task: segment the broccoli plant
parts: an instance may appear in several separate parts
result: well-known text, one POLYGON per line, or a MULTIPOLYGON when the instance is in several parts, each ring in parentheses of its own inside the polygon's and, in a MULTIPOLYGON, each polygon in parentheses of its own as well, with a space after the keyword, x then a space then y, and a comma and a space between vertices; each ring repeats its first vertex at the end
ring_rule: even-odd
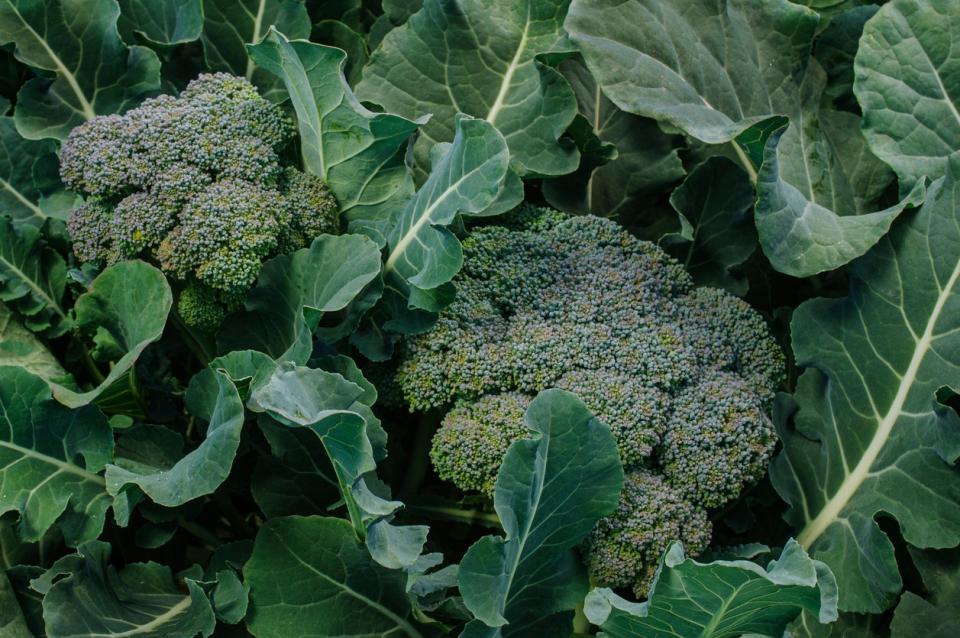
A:
POLYGON ((303 247, 320 234, 339 231, 337 202, 323 180, 287 164, 284 153, 294 138, 294 126, 279 107, 262 98, 255 87, 243 78, 219 73, 200 75, 177 97, 161 95, 122 115, 99 116, 72 130, 61 151, 61 177, 66 185, 87 199, 71 213, 68 223, 76 256, 82 261, 106 264, 137 257, 150 259, 180 286, 177 310, 186 324, 212 332, 228 312, 238 309, 267 258, 303 247))
POLYGON ((432 443, 431 458, 438 475, 463 489, 492 495, 498 470, 509 444, 526 436, 521 417, 534 394, 553 386, 575 393, 613 432, 627 479, 618 510, 599 524, 584 547, 592 578, 603 586, 632 587, 643 595, 659 559, 672 538, 681 540, 693 555, 707 548, 711 536, 707 510, 723 507, 763 475, 778 438, 768 414, 773 394, 784 378, 784 357, 761 316, 739 298, 717 289, 695 287, 683 266, 652 243, 638 240, 613 221, 591 216, 570 217, 551 209, 525 206, 493 224, 475 227, 464 243, 465 265, 455 280, 457 299, 441 313, 435 329, 407 339, 398 360, 395 379, 403 398, 412 410, 448 409, 432 443))

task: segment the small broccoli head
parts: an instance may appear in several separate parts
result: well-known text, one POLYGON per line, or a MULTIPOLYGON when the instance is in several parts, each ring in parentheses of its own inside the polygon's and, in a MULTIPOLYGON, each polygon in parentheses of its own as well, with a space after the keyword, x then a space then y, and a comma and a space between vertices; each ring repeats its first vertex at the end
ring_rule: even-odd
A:
POLYGON ((124 114, 97 117, 73 130, 61 149, 61 175, 66 185, 89 200, 73 212, 68 227, 74 240, 74 251, 79 260, 104 262, 137 257, 155 262, 186 291, 186 299, 198 299, 198 289, 212 293, 207 304, 221 304, 221 312, 196 312, 193 300, 186 304, 188 325, 196 318, 211 328, 210 317, 224 314, 255 281, 264 259, 306 246, 318 234, 337 232, 337 203, 323 180, 284 165, 284 152, 294 135, 294 127, 281 108, 260 97, 255 87, 243 78, 221 73, 204 75, 191 82, 179 97, 159 96, 124 114))
POLYGON ((230 295, 204 285, 192 280, 180 293, 177 305, 178 313, 185 323, 202 331, 214 331, 222 322, 228 313, 237 310, 242 306, 243 295, 230 295))
POLYGON ((591 581, 598 585, 616 588, 631 587, 639 598, 646 595, 660 557, 673 540, 680 540, 689 554, 695 555, 707 548, 711 535, 711 524, 704 510, 693 505, 657 475, 644 470, 626 473, 623 488, 616 511, 608 517, 601 519, 584 542, 583 551, 591 581))
POLYGON ((690 500, 708 508, 717 508, 736 498, 745 486, 753 483, 763 476, 777 441, 773 424, 764 411, 766 396, 758 395, 747 381, 730 372, 713 372, 679 394, 674 400, 672 413, 659 451, 664 477, 690 500))
POLYGON ((465 402, 449 411, 444 418, 440 428, 434 436, 430 457, 435 469, 440 477, 453 483, 465 491, 478 491, 489 496, 493 495, 498 470, 510 444, 525 437, 529 432, 524 423, 524 414, 531 401, 530 397, 517 393, 487 395, 473 402, 465 402))

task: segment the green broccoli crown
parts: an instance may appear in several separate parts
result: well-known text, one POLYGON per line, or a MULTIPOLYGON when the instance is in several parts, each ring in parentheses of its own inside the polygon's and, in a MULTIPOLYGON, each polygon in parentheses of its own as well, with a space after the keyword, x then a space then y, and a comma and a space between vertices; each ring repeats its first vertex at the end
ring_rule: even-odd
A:
POLYGON ((88 199, 74 211, 68 223, 77 257, 82 261, 110 262, 137 257, 153 260, 171 277, 180 280, 188 300, 179 306, 189 311, 185 321, 201 320, 210 328, 209 320, 236 305, 234 300, 254 283, 263 260, 308 245, 318 234, 339 232, 338 204, 322 179, 283 165, 283 153, 295 135, 292 124, 279 107, 260 97, 255 87, 243 78, 221 73, 198 76, 178 97, 161 95, 122 115, 100 116, 74 129, 62 147, 61 175, 65 184, 88 199), (209 294, 205 312, 195 312, 198 294, 209 294))
MULTIPOLYGON (((777 440, 766 410, 784 375, 784 358, 761 316, 743 301, 721 290, 696 288, 683 266, 652 243, 636 239, 613 221, 590 216, 569 217, 552 210, 526 206, 508 216, 506 224, 476 226, 464 243, 464 267, 454 280, 458 297, 441 314, 434 329, 403 342, 395 379, 410 409, 452 408, 434 438, 431 457, 439 475, 465 490, 492 493, 498 467, 509 444, 527 435, 522 423, 522 407, 539 391, 553 386, 572 391, 613 431, 625 470, 655 476, 665 494, 664 520, 657 522, 657 506, 637 515, 638 535, 677 528, 670 521, 684 505, 686 520, 705 521, 704 509, 722 507, 762 476, 777 440)), ((647 576, 662 548, 621 553, 643 563, 632 568, 617 567, 615 572, 647 576)), ((702 550, 710 527, 676 536, 702 550)), ((617 520, 634 520, 622 512, 617 520)))
POLYGON ((711 535, 711 525, 705 510, 692 504, 658 475, 644 470, 636 470, 625 475, 624 485, 617 508, 613 514, 599 521, 583 544, 585 560, 592 581, 610 587, 632 587, 638 598, 646 595, 660 557, 672 540, 680 540, 689 554, 696 555, 708 547, 711 535))

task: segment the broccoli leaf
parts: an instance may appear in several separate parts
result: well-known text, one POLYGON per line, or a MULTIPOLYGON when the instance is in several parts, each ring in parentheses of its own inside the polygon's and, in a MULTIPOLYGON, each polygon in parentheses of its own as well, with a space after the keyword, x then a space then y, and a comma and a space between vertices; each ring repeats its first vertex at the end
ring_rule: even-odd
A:
POLYGON ((894 177, 891 171, 870 152, 860 131, 860 120, 855 114, 820 108, 827 75, 816 61, 811 61, 800 91, 799 104, 787 130, 772 134, 767 142, 757 182, 758 199, 755 216, 761 247, 775 269, 800 278, 837 268, 862 255, 886 233, 894 219, 908 206, 917 206, 923 199, 924 183, 920 182, 897 204, 875 212, 874 204, 894 177))
POLYGON ((790 539, 778 560, 771 561, 767 569, 747 560, 720 560, 705 564, 686 557, 679 542, 672 543, 661 559, 648 602, 633 603, 623 599, 609 589, 596 589, 590 592, 585 602, 585 612, 589 620, 601 628, 600 636, 608 638, 674 638, 678 636, 698 636, 702 638, 733 638, 745 635, 754 635, 778 638, 783 635, 786 626, 805 610, 815 614, 820 622, 827 623, 837 618, 836 582, 827 566, 810 558, 797 542, 790 539))
POLYGON ((781 415, 779 431, 785 448, 770 467, 774 485, 790 506, 785 518, 799 530, 798 541, 833 570, 840 585, 841 610, 880 612, 893 602, 902 585, 891 542, 874 519, 881 512, 896 519, 907 542, 917 547, 945 547, 960 544, 960 472, 951 466, 960 454, 960 417, 937 402, 938 390, 957 375, 960 350, 957 306, 960 269, 960 155, 953 154, 946 176, 931 185, 924 207, 897 220, 890 234, 850 267, 850 295, 840 299, 817 299, 805 302, 794 313, 791 328, 797 364, 808 369, 800 376, 794 398, 799 407, 792 428, 781 415))
POLYGON ((30 140, 23 138, 17 130, 12 117, 0 117, 0 210, 13 217, 16 223, 27 223, 39 226, 50 216, 65 218, 69 211, 65 204, 72 203, 73 197, 66 196, 59 175, 59 162, 55 143, 50 140, 30 140), (51 208, 49 202, 60 204, 51 208))
POLYGON ((542 622, 554 623, 556 614, 573 609, 587 592, 587 578, 573 549, 591 530, 598 520, 615 509, 624 480, 615 441, 607 426, 599 422, 573 394, 560 390, 545 390, 532 400, 524 419, 534 438, 514 442, 509 448, 497 477, 494 505, 507 536, 486 536, 472 545, 461 560, 458 580, 464 603, 477 619, 468 624, 463 636, 526 635, 542 622))
POLYGON ((775 115, 788 115, 795 101, 794 88, 806 64, 818 18, 814 11, 780 0, 729 0, 725 2, 673 2, 666 0, 573 0, 564 25, 572 40, 579 45, 588 66, 603 89, 605 95, 624 111, 668 122, 692 137, 709 143, 728 142, 753 125, 775 115))
POLYGON ((396 217, 387 237, 387 257, 384 267, 384 278, 389 289, 396 295, 407 300, 409 307, 436 311, 436 289, 448 283, 459 270, 463 261, 462 245, 447 227, 459 216, 481 215, 496 200, 504 188, 508 174, 509 153, 503 136, 488 122, 461 115, 457 119, 454 142, 435 149, 435 159, 429 177, 402 211, 396 217))
POLYGON ((594 153, 582 152, 580 167, 571 175, 544 180, 544 194, 548 202, 562 210, 611 217, 633 214, 649 205, 650 199, 680 180, 685 175, 678 153, 678 137, 663 133, 655 121, 622 111, 602 93, 601 87, 580 59, 563 61, 559 68, 574 90, 582 117, 601 144, 615 146, 615 157, 603 157, 602 149, 595 149, 594 153), (597 154, 608 161, 599 165, 592 156, 597 154))
POLYGON ((52 73, 53 77, 43 76, 27 81, 18 94, 15 118, 17 130, 28 139, 54 138, 64 140, 72 128, 98 115, 122 112, 136 105, 142 97, 160 87, 160 64, 157 55, 145 46, 126 46, 117 33, 117 22, 120 12, 117 0, 50 0, 42 3, 32 0, 3 0, 0 4, 0 43, 14 42, 17 58, 31 67, 52 73))
POLYGON ((67 638, 78 635, 95 636, 140 636, 144 638, 193 638, 197 635, 210 636, 214 630, 215 619, 209 600, 198 583, 190 578, 183 579, 187 591, 186 596, 176 584, 169 568, 153 562, 129 564, 119 572, 108 563, 111 551, 110 545, 98 540, 79 546, 78 554, 68 555, 59 560, 42 576, 32 581, 32 586, 45 594, 43 601, 43 616, 48 638, 67 638))
POLYGON ((249 46, 251 58, 283 81, 297 114, 304 165, 307 171, 323 178, 336 196, 340 209, 348 220, 380 219, 390 214, 393 208, 401 206, 410 190, 404 187, 409 178, 400 151, 408 139, 427 119, 411 120, 388 113, 372 113, 358 102, 344 76, 345 52, 340 49, 303 41, 292 41, 272 27, 262 43, 249 46))
POLYGON ((693 169, 683 182, 670 196, 670 203, 681 218, 682 232, 668 235, 661 240, 663 248, 682 262, 698 284, 725 288, 736 294, 743 295, 747 289, 746 278, 732 271, 754 253, 756 242, 756 233, 750 213, 755 197, 747 174, 731 161, 722 157, 711 157, 693 169))
POLYGON ((439 142, 451 142, 456 135, 456 114, 465 113, 494 125, 509 143, 512 167, 522 175, 562 175, 577 169, 578 150, 560 138, 576 114, 576 99, 569 85, 551 65, 573 50, 561 27, 569 0, 522 0, 515 2, 454 1, 426 0, 422 8, 404 23, 387 34, 365 68, 356 90, 361 99, 373 101, 394 112, 413 118, 430 111, 432 115, 414 149, 419 168, 426 173, 432 147, 439 142))
POLYGON ((16 226, 9 217, 0 216, 0 300, 23 317, 24 325, 34 332, 45 332, 52 336, 59 336, 69 329, 71 322, 63 305, 63 297, 66 285, 66 264, 60 255, 45 245, 40 231, 35 227, 24 225, 16 226))
POLYGON ((194 41, 200 37, 204 20, 202 0, 119 0, 121 8, 119 24, 121 34, 130 42, 136 41, 126 36, 132 31, 138 33, 150 42, 163 45, 181 44, 194 41))
POLYGON ((895 170, 900 179, 901 192, 905 192, 925 176, 934 179, 945 174, 951 153, 960 147, 960 67, 955 42, 960 29, 960 19, 954 0, 895 0, 884 6, 866 23, 855 60, 854 91, 864 114, 863 132, 873 152, 895 170))
POLYGON ((895 638, 909 638, 913 636, 923 636, 927 638, 948 638, 956 632, 956 621, 960 614, 960 549, 919 551, 911 548, 910 554, 922 578, 928 596, 924 598, 912 592, 905 592, 896 608, 891 625, 891 635, 895 638))
POLYGON ((0 568, 0 633, 7 638, 33 638, 24 617, 12 586, 4 571, 0 568))
POLYGON ((0 302, 0 365, 17 366, 45 379, 65 377, 67 373, 50 351, 38 340, 34 334, 24 328, 5 305, 0 302))
MULTIPOLYGON (((321 235, 307 248, 273 258, 263 264, 256 285, 249 293, 245 304, 246 310, 229 318, 218 336, 218 346, 222 352, 250 348, 262 351, 280 360, 292 360, 305 364, 312 349, 311 336, 325 314, 343 310, 375 280, 380 271, 381 263, 380 252, 374 242, 361 235, 321 235)), ((323 338, 332 341, 344 335, 344 330, 328 326, 323 328, 323 338)))
POLYGON ((376 465, 373 446, 368 435, 369 406, 362 404, 366 389, 337 373, 284 363, 279 365, 271 377, 252 391, 250 405, 252 409, 266 413, 284 425, 309 429, 320 439, 333 465, 341 493, 357 537, 366 542, 372 556, 379 563, 389 568, 398 568, 413 564, 421 552, 427 533, 426 526, 393 526, 391 521, 395 513, 402 507, 402 503, 387 500, 372 492, 365 476, 375 471, 376 465))
POLYGON ((405 588, 407 574, 399 570, 388 570, 377 564, 357 541, 349 523, 337 518, 292 516, 268 520, 258 531, 252 556, 244 567, 244 579, 250 588, 250 608, 247 621, 251 633, 258 638, 284 638, 301 633, 307 626, 311 634, 318 636, 401 636, 422 638, 412 619, 413 613, 405 588))
POLYGON ((21 515, 17 530, 20 540, 37 541, 57 522, 69 544, 97 538, 102 529, 109 499, 101 472, 112 458, 114 446, 112 432, 105 416, 93 405, 71 411, 52 400, 47 382, 22 368, 3 366, 0 370, 0 472, 0 513, 15 511, 21 515))
POLYGON ((161 338, 172 303, 172 293, 164 275, 156 268, 142 261, 126 261, 110 266, 94 279, 88 291, 77 299, 74 309, 77 325, 81 331, 92 332, 97 348, 93 354, 101 352, 113 362, 110 371, 97 387, 87 392, 78 392, 58 384, 51 383, 54 397, 68 407, 79 407, 94 401, 132 368, 145 348, 161 338))
POLYGON ((302 0, 203 0, 204 27, 201 37, 207 66, 214 71, 228 72, 245 78, 257 86, 264 97, 275 102, 281 102, 288 98, 280 78, 260 67, 249 53, 246 45, 260 43, 271 29, 275 29, 294 39, 306 39, 310 37, 311 25, 309 16, 302 0))
POLYGON ((135 460, 118 457, 113 464, 107 466, 105 475, 108 492, 116 498, 126 498, 120 496, 132 486, 136 486, 155 502, 168 507, 175 507, 206 494, 214 492, 228 476, 240 443, 240 436, 244 422, 244 408, 236 387, 226 374, 216 371, 215 377, 218 388, 215 402, 204 439, 201 444, 171 466, 158 467, 135 460))

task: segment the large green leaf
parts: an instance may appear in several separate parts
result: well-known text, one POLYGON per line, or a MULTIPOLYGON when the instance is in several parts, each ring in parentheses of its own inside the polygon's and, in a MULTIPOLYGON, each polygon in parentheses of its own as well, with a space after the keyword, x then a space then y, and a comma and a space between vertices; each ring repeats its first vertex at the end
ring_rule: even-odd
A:
POLYGON ((156 53, 142 46, 127 46, 118 36, 117 25, 120 9, 116 0, 3 0, 0 4, 0 43, 14 42, 16 58, 30 66, 50 73, 51 77, 38 77, 29 81, 20 89, 15 114, 16 126, 22 135, 30 139, 51 138, 64 139, 72 128, 98 115, 122 112, 136 105, 145 94, 160 87, 160 65, 156 53))
POLYGON ((758 200, 755 215, 761 246, 775 269, 800 278, 837 268, 862 255, 886 233, 894 219, 908 206, 918 205, 923 199, 924 183, 918 182, 902 201, 878 212, 874 204, 894 177, 888 168, 870 152, 860 131, 860 118, 854 114, 820 107, 827 76, 817 62, 811 61, 799 94, 799 102, 788 129, 771 135, 767 142, 757 184, 758 200))
POLYGON ((368 433, 368 420, 372 415, 363 400, 368 390, 337 373, 284 363, 278 366, 271 377, 251 392, 250 408, 266 413, 284 425, 309 429, 320 439, 333 466, 339 488, 358 539, 365 540, 373 559, 390 569, 412 565, 420 554, 426 538, 427 528, 423 526, 395 526, 390 523, 403 503, 386 500, 372 491, 365 476, 375 471, 376 463, 373 446, 368 433))
POLYGON ((158 467, 135 460, 118 457, 114 464, 107 466, 105 475, 108 493, 115 496, 135 485, 155 502, 168 507, 174 507, 215 491, 228 476, 240 443, 240 436, 244 422, 244 408, 236 388, 228 376, 221 372, 215 372, 217 391, 215 402, 203 442, 171 466, 158 467))
POLYGON ((122 35, 127 31, 135 32, 151 42, 162 45, 182 44, 196 40, 200 37, 204 21, 202 0, 119 0, 121 8, 120 27, 122 35))
POLYGON ((204 22, 202 39, 206 63, 211 70, 227 72, 245 77, 257 86, 263 96, 276 102, 281 102, 288 97, 279 78, 258 66, 249 54, 246 45, 260 42, 272 27, 292 39, 306 39, 310 37, 311 21, 302 0, 203 0, 204 22))
POLYGON ((906 214, 896 222, 890 234, 849 267, 850 291, 846 298, 810 300, 794 312, 791 329, 797 365, 808 368, 799 379, 794 398, 799 407, 792 428, 780 414, 780 434, 785 448, 770 467, 774 485, 790 506, 786 519, 799 530, 798 540, 815 557, 831 566, 840 584, 840 608, 845 610, 878 612, 890 606, 901 587, 892 542, 874 520, 881 512, 896 519, 906 541, 917 547, 946 547, 960 544, 960 473, 950 465, 960 456, 960 418, 937 402, 937 392, 960 373, 960 315, 957 311, 960 270, 960 154, 953 155, 947 175, 931 185, 926 202, 918 212, 906 214))
POLYGON ((891 625, 892 638, 910 638, 914 636, 922 636, 926 638, 948 638, 956 632, 956 623, 960 613, 960 550, 932 550, 920 551, 911 549, 910 553, 915 564, 922 577, 924 586, 928 594, 925 598, 911 592, 905 592, 896 608, 891 625))
POLYGON ((34 334, 26 329, 3 303, 0 303, 0 365, 21 367, 36 375, 46 379, 64 377, 67 373, 59 362, 34 334))
POLYGON ((673 542, 663 556, 648 599, 645 603, 630 603, 608 589, 594 589, 587 597, 584 609, 589 620, 601 628, 600 636, 608 638, 671 638, 691 636, 702 638, 738 638, 745 635, 778 638, 784 635, 784 628, 806 609, 826 624, 837 618, 837 598, 836 583, 829 569, 822 563, 811 559, 795 540, 790 539, 778 560, 771 561, 766 569, 746 560, 699 563, 685 556, 680 542, 673 542))
POLYGON ((678 155, 678 136, 665 134, 654 121, 623 112, 606 97, 594 77, 578 58, 563 61, 559 68, 574 90, 581 114, 600 143, 614 145, 618 155, 600 166, 591 165, 589 152, 582 152, 580 167, 571 175, 543 180, 544 197, 554 206, 562 210, 612 217, 628 216, 648 206, 651 199, 682 178, 684 171, 678 155))
POLYGON ((248 47, 251 57, 256 63, 282 80, 297 114, 302 154, 306 170, 325 179, 335 195, 341 210, 350 219, 378 219, 393 212, 392 208, 401 206, 408 193, 403 187, 408 178, 401 151, 408 138, 427 118, 414 121, 388 113, 372 113, 358 102, 344 76, 345 52, 340 49, 303 41, 291 41, 282 33, 272 28, 262 43, 248 47))
POLYGON ((591 530, 599 519, 615 510, 624 480, 615 441, 608 428, 597 420, 575 395, 561 390, 547 390, 539 394, 529 406, 524 419, 534 438, 514 442, 509 448, 497 477, 494 504, 506 536, 486 536, 472 545, 461 560, 458 580, 464 603, 477 619, 468 624, 463 636, 532 635, 533 628, 561 612, 573 609, 587 592, 587 579, 573 550, 591 530))
POLYGON ((874 153, 896 170, 901 182, 901 191, 909 188, 924 176, 934 179, 945 173, 950 155, 960 147, 960 50, 955 44, 960 36, 960 15, 953 0, 895 0, 886 4, 866 23, 855 60, 855 76, 854 91, 864 113, 863 131, 874 153))
POLYGON ((68 542, 73 543, 96 538, 102 529, 109 500, 103 477, 99 474, 113 457, 113 436, 105 416, 92 405, 72 411, 53 401, 46 381, 21 368, 0 366, 0 513, 14 511, 19 513, 18 536, 25 541, 37 541, 57 522, 68 542))
POLYGON ((509 153, 503 136, 487 121, 459 115, 453 143, 437 146, 430 176, 402 211, 398 213, 387 235, 387 257, 383 271, 387 285, 412 306, 434 311, 432 291, 449 282, 462 266, 463 252, 459 241, 447 227, 460 216, 482 215, 502 192, 508 173, 509 153))
POLYGON ((307 633, 319 637, 403 636, 422 638, 412 619, 413 613, 405 589, 407 574, 402 571, 385 569, 376 563, 358 542, 348 522, 339 519, 322 517, 287 517, 268 520, 257 534, 253 555, 244 567, 244 580, 250 587, 250 608, 247 620, 251 633, 258 638, 286 638, 307 633))
MULTIPOLYGON (((281 360, 295 360, 304 364, 312 349, 311 336, 325 314, 343 310, 378 276, 381 265, 380 251, 372 240, 360 235, 323 235, 314 239, 310 247, 268 260, 261 269, 256 286, 249 293, 245 304, 246 310, 228 319, 218 339, 221 352, 249 348, 259 350, 281 360)), ((344 329, 323 328, 323 337, 331 341, 344 336, 344 329)))
POLYGON ((693 169, 681 185, 671 193, 670 203, 680 217, 681 232, 663 237, 660 245, 683 263, 698 285, 722 287, 742 296, 747 290, 746 277, 734 271, 755 251, 757 238, 750 210, 754 203, 754 192, 746 173, 730 160, 722 157, 711 157, 693 169))
POLYGON ((576 100, 570 87, 557 70, 548 65, 550 54, 572 51, 561 26, 570 0, 520 0, 512 3, 493 0, 425 0, 422 8, 402 25, 390 31, 372 55, 356 91, 361 99, 373 101, 391 111, 410 117, 433 113, 416 145, 417 164, 426 171, 431 148, 438 142, 450 142, 456 135, 456 115, 461 112, 493 124, 508 142, 513 167, 521 174, 563 175, 576 169, 579 158, 575 148, 560 139, 576 114, 576 100))
POLYGON ((572 0, 565 26, 572 39, 579 45, 588 66, 601 85, 606 96, 625 111, 670 123, 693 137, 709 143, 728 142, 754 124, 775 115, 787 115, 795 101, 794 89, 804 70, 819 17, 813 11, 783 0, 722 0, 714 2, 695 0, 680 2, 669 0, 572 0))
POLYGON ((11 216, 18 223, 27 223, 40 226, 49 216, 65 218, 69 211, 64 204, 71 201, 73 197, 66 196, 59 177, 59 162, 55 143, 50 140, 27 140, 19 134, 12 117, 0 117, 0 211, 11 216), (54 201, 59 205, 50 207, 54 201))
POLYGON ((74 307, 77 325, 82 332, 91 333, 95 344, 94 357, 109 360, 111 364, 110 371, 98 386, 88 392, 79 392, 57 384, 51 384, 55 398, 66 406, 78 407, 92 402, 133 367, 143 350, 161 337, 172 303, 172 293, 164 275, 156 268, 142 261, 125 261, 110 266, 94 279, 88 291, 78 298, 74 307))
POLYGON ((198 583, 188 578, 183 580, 188 593, 182 593, 168 567, 155 563, 131 563, 119 572, 108 563, 111 551, 110 544, 93 541, 80 546, 77 555, 68 555, 59 561, 43 576, 32 583, 45 594, 43 601, 43 616, 48 638, 77 638, 81 636, 163 638, 194 638, 199 634, 206 637, 212 634, 216 622, 208 599, 198 583), (59 580, 50 585, 51 579, 61 576, 59 580))
POLYGON ((66 266, 63 257, 45 245, 40 230, 28 225, 16 226, 10 218, 0 215, 0 300, 23 317, 25 326, 36 332, 46 332, 53 336, 58 336, 67 330, 71 324, 63 304, 63 297, 66 285, 66 266))

